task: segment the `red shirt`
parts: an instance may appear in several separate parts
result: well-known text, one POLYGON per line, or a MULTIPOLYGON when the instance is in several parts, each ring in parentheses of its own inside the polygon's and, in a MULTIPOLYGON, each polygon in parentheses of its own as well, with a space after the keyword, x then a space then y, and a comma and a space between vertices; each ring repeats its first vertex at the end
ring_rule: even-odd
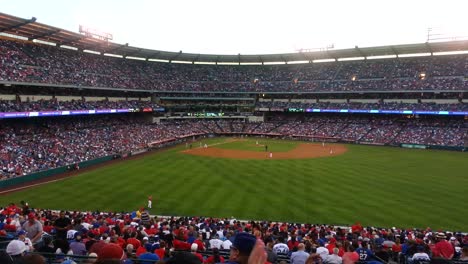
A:
POLYGON ((287 243, 289 250, 292 251, 294 247, 298 248, 296 247, 300 244, 299 243, 298 241, 292 242, 290 239, 287 243))
POLYGON ((345 252, 342 258, 343 260, 343 264, 350 264, 355 263, 359 261, 359 254, 356 252, 345 252))
POLYGON ((164 259, 165 253, 165 248, 158 248, 160 249, 155 249, 154 253, 158 255, 161 260, 164 259))
POLYGON ((436 243, 434 249, 434 257, 441 257, 446 259, 450 259, 453 257, 454 253, 454 249, 452 245, 447 241, 445 240, 443 240, 436 243))
MULTIPOLYGON (((215 263, 214 260, 214 256, 211 256, 207 258, 203 263, 215 263)), ((222 256, 218 256, 220 257, 220 262, 223 263, 225 262, 224 258, 222 256)))
POLYGON ((203 257, 200 253, 194 252, 191 253, 193 254, 199 259, 202 264, 203 262, 203 257))
POLYGON ((392 251, 398 253, 402 251, 402 246, 400 243, 399 245, 395 244, 392 246, 392 251))
POLYGON ((198 246, 198 250, 201 251, 205 251, 205 246, 203 242, 204 241, 202 241, 198 239, 197 239, 193 242, 196 243, 198 246))
POLYGON ((176 239, 174 239, 173 242, 174 249, 179 250, 189 250, 191 249, 191 245, 189 243, 176 239))
POLYGON ((138 258, 141 254, 146 253, 146 248, 142 246, 141 246, 136 250, 136 254, 135 254, 138 258))
POLYGON ((138 249, 141 245, 141 243, 138 239, 134 238, 128 238, 126 242, 128 243, 126 244, 131 244, 135 247, 134 248, 138 249))

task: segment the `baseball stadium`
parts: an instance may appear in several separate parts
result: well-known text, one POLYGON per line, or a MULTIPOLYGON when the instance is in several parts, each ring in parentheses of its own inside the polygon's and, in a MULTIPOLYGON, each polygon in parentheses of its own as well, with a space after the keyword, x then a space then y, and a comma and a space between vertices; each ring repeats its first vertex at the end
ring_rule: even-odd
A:
POLYGON ((111 42, 108 35, 82 28, 77 32, 0 12, 0 263, 223 263, 397 263, 462 262, 468 259, 468 153, 468 40, 461 40, 343 49, 332 49, 279 54, 237 55, 200 54, 149 49, 111 42))

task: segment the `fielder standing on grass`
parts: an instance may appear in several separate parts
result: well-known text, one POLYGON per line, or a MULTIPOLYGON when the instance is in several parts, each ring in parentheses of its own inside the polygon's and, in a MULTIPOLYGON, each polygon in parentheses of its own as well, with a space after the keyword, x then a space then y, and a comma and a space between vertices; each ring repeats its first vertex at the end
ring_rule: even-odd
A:
POLYGON ((147 206, 150 210, 152 207, 152 195, 151 195, 149 196, 148 197, 148 206, 147 206))

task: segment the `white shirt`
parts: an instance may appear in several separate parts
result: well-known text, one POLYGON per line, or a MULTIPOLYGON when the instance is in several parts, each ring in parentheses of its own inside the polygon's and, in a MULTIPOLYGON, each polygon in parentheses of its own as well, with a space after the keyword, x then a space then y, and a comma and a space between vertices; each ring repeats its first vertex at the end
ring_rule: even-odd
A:
POLYGON ((221 240, 222 239, 224 238, 224 234, 222 230, 220 230, 216 232, 221 240))
POLYGON ((341 264, 342 262, 342 258, 337 255, 333 254, 326 257, 328 258, 325 259, 325 263, 334 264, 341 264))
POLYGON ((222 249, 227 249, 229 250, 232 244, 232 243, 229 239, 225 239, 227 240, 223 241, 222 245, 222 249))
POLYGON ((412 260, 426 260, 430 261, 430 258, 428 254, 423 252, 418 252, 413 255, 412 260))
POLYGON ((219 239, 214 238, 214 239, 209 240, 210 248, 216 248, 221 249, 221 245, 223 244, 223 241, 219 239))
POLYGON ((289 251, 289 246, 288 248, 287 244, 283 243, 279 243, 274 245, 272 251, 276 253, 277 254, 287 254, 289 251))

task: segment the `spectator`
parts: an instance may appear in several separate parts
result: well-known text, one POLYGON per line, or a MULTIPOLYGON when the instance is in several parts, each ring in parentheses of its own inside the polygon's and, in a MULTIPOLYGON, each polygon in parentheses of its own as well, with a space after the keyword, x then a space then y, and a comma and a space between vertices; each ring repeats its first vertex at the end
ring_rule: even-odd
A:
POLYGON ((291 264, 304 264, 308 258, 309 257, 309 253, 305 252, 305 246, 303 243, 299 243, 297 247, 297 251, 296 251, 291 254, 290 261, 291 264))

